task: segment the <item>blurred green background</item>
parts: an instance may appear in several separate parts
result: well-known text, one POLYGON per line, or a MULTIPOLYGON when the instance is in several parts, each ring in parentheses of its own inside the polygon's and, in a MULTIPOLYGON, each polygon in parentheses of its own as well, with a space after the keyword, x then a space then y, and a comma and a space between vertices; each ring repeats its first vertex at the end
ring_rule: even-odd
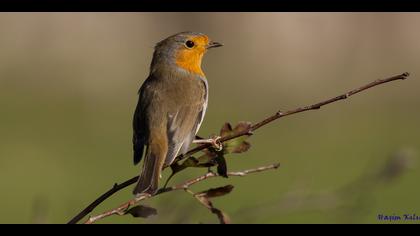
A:
MULTIPOLYGON (((132 166, 131 123, 137 99, 137 90, 147 76, 154 43, 177 32, 189 30, 207 33, 212 39, 225 43, 224 47, 210 51, 203 61, 210 88, 209 107, 199 135, 206 137, 219 131, 224 122, 258 121, 280 109, 286 110, 320 101, 377 79, 396 75, 407 71, 411 73, 410 79, 381 86, 319 110, 284 118, 261 129, 250 139, 252 147, 248 153, 228 155, 229 170, 239 170, 279 162, 283 165, 278 170, 256 174, 243 178, 213 179, 193 187, 194 192, 232 183, 235 187, 231 194, 214 200, 215 206, 225 211, 235 223, 379 223, 377 215, 420 214, 418 156, 420 148, 420 81, 417 76, 420 72, 420 13, 399 13, 0 13, 0 149, 1 223, 65 223, 116 182, 121 182, 138 174, 140 166, 132 166)), ((144 203, 158 209, 158 215, 147 219, 114 216, 106 219, 100 223, 217 223, 217 218, 190 196, 181 191, 163 195, 144 203)), ((93 212, 99 213, 131 198, 131 186, 109 199, 93 212)), ((192 169, 175 177, 172 184, 204 173, 206 169, 192 169)))

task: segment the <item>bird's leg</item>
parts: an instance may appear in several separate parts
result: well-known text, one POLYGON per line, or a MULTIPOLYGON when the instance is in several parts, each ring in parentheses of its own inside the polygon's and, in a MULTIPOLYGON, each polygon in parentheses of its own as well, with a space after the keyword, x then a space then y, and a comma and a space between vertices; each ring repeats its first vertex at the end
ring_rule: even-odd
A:
POLYGON ((196 139, 191 143, 200 144, 206 144, 210 143, 217 151, 221 151, 223 148, 223 144, 220 142, 221 136, 214 136, 214 137, 207 139, 196 139))

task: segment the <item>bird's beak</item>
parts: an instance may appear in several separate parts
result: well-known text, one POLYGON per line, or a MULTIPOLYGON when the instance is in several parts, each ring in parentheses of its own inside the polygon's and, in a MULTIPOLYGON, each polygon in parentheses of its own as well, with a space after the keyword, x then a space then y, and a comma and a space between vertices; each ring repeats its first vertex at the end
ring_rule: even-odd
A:
POLYGON ((211 41, 211 42, 208 43, 207 48, 207 49, 212 48, 224 46, 222 45, 224 44, 220 43, 211 41))

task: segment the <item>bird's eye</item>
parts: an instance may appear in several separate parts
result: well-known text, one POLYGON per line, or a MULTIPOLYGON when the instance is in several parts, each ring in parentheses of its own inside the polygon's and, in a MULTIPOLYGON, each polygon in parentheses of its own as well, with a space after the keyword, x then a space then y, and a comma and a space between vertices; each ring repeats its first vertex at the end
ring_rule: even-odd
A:
POLYGON ((187 40, 185 44, 187 48, 193 48, 195 44, 194 43, 193 41, 189 40, 188 41, 187 40))

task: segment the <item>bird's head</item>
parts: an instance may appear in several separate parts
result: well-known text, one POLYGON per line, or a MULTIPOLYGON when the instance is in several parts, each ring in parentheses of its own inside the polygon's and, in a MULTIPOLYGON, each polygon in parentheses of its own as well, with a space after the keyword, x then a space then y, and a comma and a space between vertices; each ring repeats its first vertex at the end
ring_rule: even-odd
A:
POLYGON ((171 36, 161 41, 155 46, 155 50, 152 61, 151 70, 153 71, 155 67, 166 66, 176 66, 189 72, 201 75, 204 75, 201 69, 201 64, 203 56, 207 51, 208 49, 223 46, 223 44, 217 42, 211 41, 207 35, 201 33, 191 32, 182 32, 171 36))

